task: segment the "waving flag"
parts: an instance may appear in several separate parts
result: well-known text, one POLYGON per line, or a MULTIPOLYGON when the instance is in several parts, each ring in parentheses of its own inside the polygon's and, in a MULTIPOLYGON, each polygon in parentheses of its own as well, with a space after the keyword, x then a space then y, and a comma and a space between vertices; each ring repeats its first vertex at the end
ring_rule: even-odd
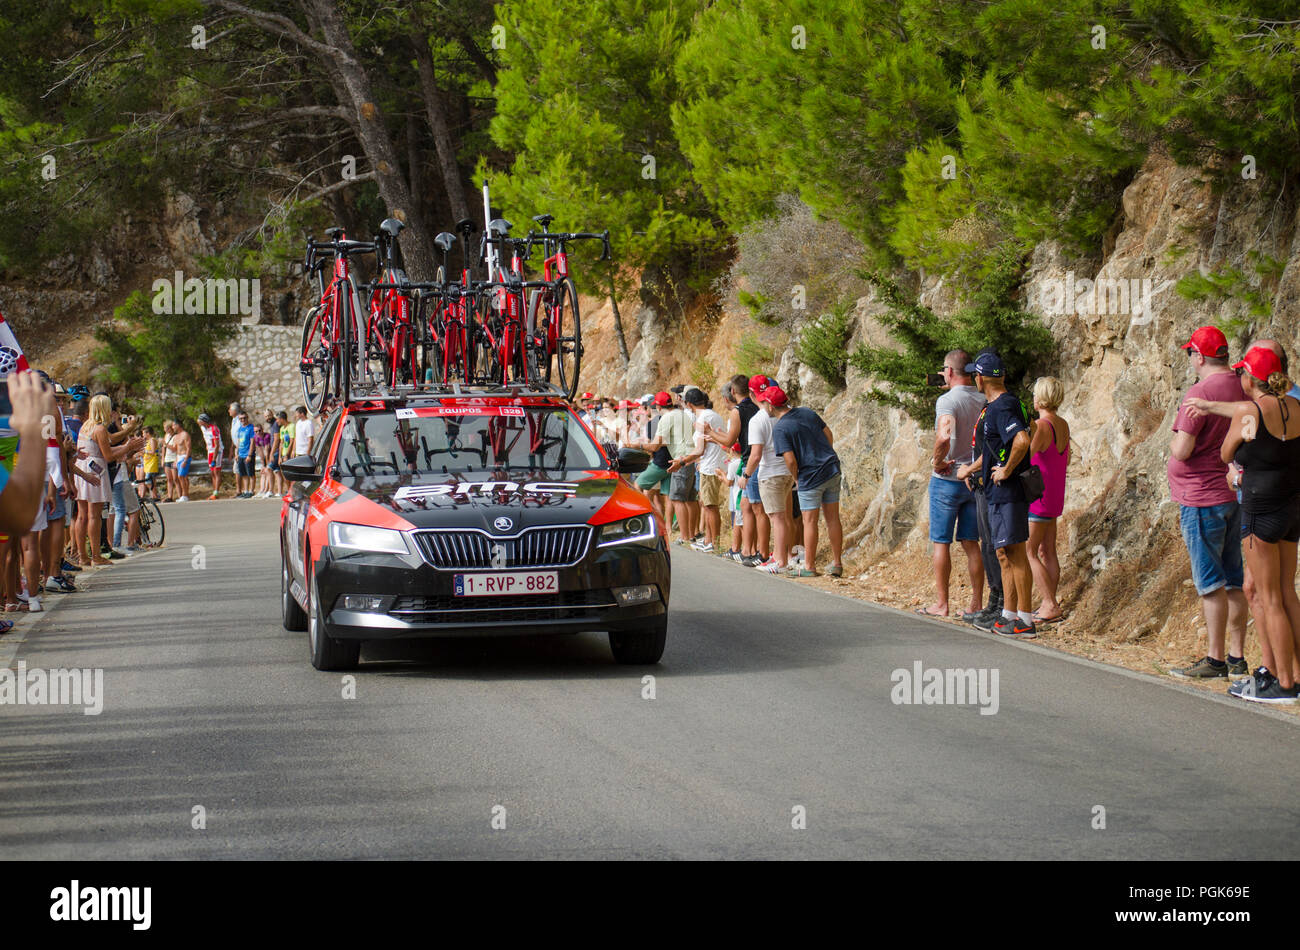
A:
POLYGON ((0 313, 0 379, 6 378, 11 372, 28 370, 30 366, 10 325, 0 313))

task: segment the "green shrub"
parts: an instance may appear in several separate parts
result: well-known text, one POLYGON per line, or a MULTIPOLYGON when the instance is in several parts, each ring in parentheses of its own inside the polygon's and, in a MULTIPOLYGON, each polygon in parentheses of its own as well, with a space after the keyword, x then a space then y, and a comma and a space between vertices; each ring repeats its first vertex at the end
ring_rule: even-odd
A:
POLYGON ((865 396, 888 407, 902 408, 924 428, 932 425, 936 390, 925 385, 925 374, 939 371, 946 353, 954 349, 963 349, 973 356, 985 347, 997 350, 1006 368, 1007 388, 1014 393, 1024 385, 1029 370, 1049 360, 1055 345, 1050 333, 1035 316, 1018 308, 1012 298, 1023 269, 1023 248, 1010 244, 997 253, 995 263, 965 307, 949 317, 942 317, 907 296, 893 281, 879 274, 862 275, 874 285, 890 310, 878 318, 901 348, 859 346, 848 358, 854 367, 878 381, 865 396))
POLYGON ((771 365, 776 357, 773 349, 763 343, 756 333, 751 332, 744 336, 737 348, 735 356, 736 371, 746 376, 752 376, 760 373, 767 374, 772 372, 771 365))
POLYGON ((843 299, 833 307, 830 312, 823 314, 803 329, 796 345, 796 355, 801 362, 809 367, 836 389, 844 389, 848 355, 846 347, 852 330, 851 303, 843 299))

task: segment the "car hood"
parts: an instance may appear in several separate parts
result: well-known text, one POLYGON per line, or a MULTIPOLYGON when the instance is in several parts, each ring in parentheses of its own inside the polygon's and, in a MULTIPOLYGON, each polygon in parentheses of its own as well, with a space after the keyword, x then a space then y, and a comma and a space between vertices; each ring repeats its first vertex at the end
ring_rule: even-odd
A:
POLYGON ((611 472, 568 471, 538 474, 516 473, 496 479, 481 474, 376 476, 338 479, 339 487, 363 497, 417 528, 475 528, 494 533, 515 533, 533 526, 602 523, 650 510, 644 499, 611 472))

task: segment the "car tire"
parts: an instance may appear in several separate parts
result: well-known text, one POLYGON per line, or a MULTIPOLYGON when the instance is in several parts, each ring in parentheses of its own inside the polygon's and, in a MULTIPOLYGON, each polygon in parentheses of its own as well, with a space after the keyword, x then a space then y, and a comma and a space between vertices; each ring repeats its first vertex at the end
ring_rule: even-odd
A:
POLYGON ((614 632, 609 633, 610 646, 616 663, 628 665, 647 665, 659 663, 665 648, 667 629, 667 615, 651 620, 646 626, 633 630, 614 632))
POLYGON ((316 669, 323 671, 338 671, 355 669, 358 665, 361 643, 357 640, 342 640, 330 637, 325 633, 323 616, 320 609, 318 586, 313 571, 308 602, 307 623, 312 666, 316 669))
POLYGON ((306 613, 292 596, 290 589, 291 583, 288 562, 282 551, 282 620, 284 628, 289 631, 302 632, 307 630, 308 619, 306 613))

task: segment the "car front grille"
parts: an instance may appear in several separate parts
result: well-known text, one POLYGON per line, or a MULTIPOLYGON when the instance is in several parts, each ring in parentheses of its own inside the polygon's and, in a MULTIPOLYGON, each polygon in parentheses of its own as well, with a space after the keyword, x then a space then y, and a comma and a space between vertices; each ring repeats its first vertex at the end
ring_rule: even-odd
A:
POLYGON ((565 567, 575 564, 587 553, 592 528, 585 525, 528 529, 515 538, 497 539, 484 532, 472 529, 432 530, 418 531, 415 536, 420 553, 426 562, 438 569, 502 569, 565 567))
POLYGON ((614 606, 614 601, 606 590, 575 590, 548 594, 508 596, 456 597, 448 595, 422 596, 403 596, 396 599, 389 612, 400 619, 428 624, 458 625, 484 623, 523 623, 590 616, 596 611, 614 606))

